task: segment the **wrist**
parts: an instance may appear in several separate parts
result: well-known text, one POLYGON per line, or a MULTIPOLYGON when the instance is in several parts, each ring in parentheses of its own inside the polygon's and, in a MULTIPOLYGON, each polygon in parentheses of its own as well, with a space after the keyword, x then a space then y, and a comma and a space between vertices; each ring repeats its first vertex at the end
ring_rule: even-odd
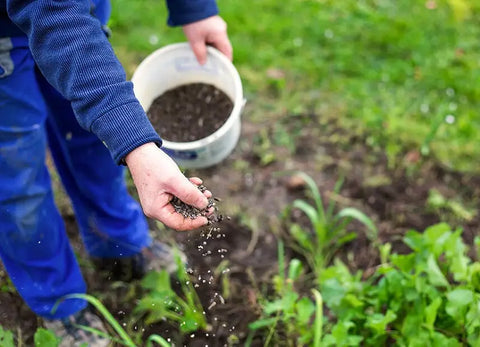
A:
POLYGON ((150 152, 158 150, 158 145, 153 142, 148 142, 137 147, 127 154, 125 158, 125 162, 127 166, 129 166, 134 162, 138 161, 140 159, 147 157, 150 152))

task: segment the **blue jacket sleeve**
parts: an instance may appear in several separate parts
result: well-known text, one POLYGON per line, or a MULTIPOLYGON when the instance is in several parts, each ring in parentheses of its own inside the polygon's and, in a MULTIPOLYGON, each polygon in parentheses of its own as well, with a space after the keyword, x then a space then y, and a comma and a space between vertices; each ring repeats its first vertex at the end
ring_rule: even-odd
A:
POLYGON ((78 121, 83 128, 96 134, 109 150, 114 160, 118 163, 133 149, 147 142, 155 142, 161 145, 161 140, 150 123, 143 109, 134 95, 132 83, 127 81, 125 73, 102 29, 99 21, 90 14, 89 0, 7 0, 7 8, 10 19, 27 34, 31 51, 38 66, 45 77, 71 104, 78 121))
POLYGON ((168 25, 173 26, 178 26, 187 24, 213 16, 218 14, 218 10, 217 5, 215 0, 167 0, 167 5, 169 12, 168 25))

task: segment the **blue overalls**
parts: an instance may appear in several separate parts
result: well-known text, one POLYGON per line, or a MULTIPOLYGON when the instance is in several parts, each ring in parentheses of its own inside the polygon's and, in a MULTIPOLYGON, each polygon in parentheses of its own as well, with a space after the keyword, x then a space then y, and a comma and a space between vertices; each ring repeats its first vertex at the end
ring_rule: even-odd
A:
MULTIPOLYGON (((124 180, 124 168, 115 164, 108 151, 95 135, 82 129, 75 118, 69 102, 50 86, 37 68, 29 50, 26 36, 0 38, 0 256, 9 275, 20 295, 35 313, 46 318, 58 318, 67 316, 85 307, 86 302, 82 300, 68 300, 61 303, 55 313, 50 312, 58 299, 67 294, 76 293, 85 293, 86 287, 77 262, 66 234, 63 220, 55 205, 49 174, 45 163, 46 149, 48 145, 63 184, 71 199, 81 235, 88 253, 97 257, 127 257, 137 253, 151 242, 146 221, 138 203, 128 195, 124 180)), ((107 19, 109 10, 108 1, 98 1, 95 14, 104 24, 107 19)))

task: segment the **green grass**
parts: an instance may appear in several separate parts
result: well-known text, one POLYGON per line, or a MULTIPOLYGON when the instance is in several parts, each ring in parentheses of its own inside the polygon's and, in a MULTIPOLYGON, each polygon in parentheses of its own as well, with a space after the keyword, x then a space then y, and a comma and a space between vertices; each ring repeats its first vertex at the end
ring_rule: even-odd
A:
MULTIPOLYGON (((250 107, 249 118, 258 122, 299 112, 315 111, 323 115, 341 120, 345 127, 354 127, 359 131, 369 133, 369 144, 385 148, 391 157, 406 149, 419 149, 425 155, 433 155, 450 167, 467 171, 479 171, 477 163, 480 158, 480 147, 477 140, 480 129, 480 4, 473 0, 401 1, 375 0, 296 0, 280 2, 273 0, 240 1, 234 0, 218 0, 222 15, 229 25, 229 32, 234 48, 234 62, 242 77, 250 107), (435 4, 434 10, 427 8, 426 3, 435 4)), ((130 75, 144 56, 163 45, 184 40, 181 29, 166 27, 167 12, 164 3, 156 0, 117 0, 113 2, 112 27, 114 32, 112 43, 130 75)))

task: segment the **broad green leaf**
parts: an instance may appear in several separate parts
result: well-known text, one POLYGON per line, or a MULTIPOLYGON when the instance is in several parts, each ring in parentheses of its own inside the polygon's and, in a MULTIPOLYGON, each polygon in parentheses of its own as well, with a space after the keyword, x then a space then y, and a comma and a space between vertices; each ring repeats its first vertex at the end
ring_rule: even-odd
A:
POLYGON ((407 255, 403 255, 393 254, 391 257, 392 264, 393 264, 397 267, 403 272, 409 273, 413 270, 416 264, 415 259, 416 258, 414 253, 412 253, 407 255))
POLYGON ((425 241, 422 235, 416 231, 412 230, 408 230, 403 239, 404 243, 408 245, 411 249, 415 251, 420 252, 424 249, 425 241))
POLYGON ((462 230, 460 229, 455 232, 451 234, 445 246, 445 250, 446 258, 450 261, 449 268, 449 272, 453 274, 455 281, 463 281, 467 280, 468 276, 468 266, 471 262, 470 258, 466 257, 466 246, 461 236, 462 230))
POLYGON ((435 330, 434 329, 434 325, 437 315, 438 309, 442 302, 442 300, 439 296, 432 301, 432 303, 425 308, 425 326, 431 331, 435 330))
POLYGON ((4 330, 2 326, 0 326, 0 346, 5 347, 15 347, 14 342, 14 338, 12 332, 8 330, 4 330))
POLYGON ((397 318, 397 315, 392 311, 388 310, 386 314, 384 315, 380 313, 375 313, 371 315, 368 315, 367 318, 366 326, 371 328, 374 332, 375 335, 381 335, 385 334, 387 325, 392 322, 397 318))
POLYGON ((265 304, 264 309, 264 313, 271 314, 277 312, 290 313, 294 313, 295 304, 298 299, 298 294, 293 291, 287 291, 282 298, 265 304))
POLYGON ((409 310, 405 318, 404 318, 401 330, 403 336, 409 337, 413 337, 418 336, 422 328, 422 324, 424 320, 423 317, 423 313, 420 307, 417 306, 409 310))
POLYGON ((357 281, 348 268, 340 259, 336 258, 334 261, 334 265, 330 266, 322 271, 322 275, 320 279, 323 282, 329 279, 335 279, 343 285, 347 286, 351 285, 357 281))
POLYGON ((480 295, 475 293, 475 297, 474 301, 469 307, 466 317, 467 332, 475 335, 479 337, 479 342, 480 340, 480 295))
POLYGON ((363 301, 359 299, 358 295, 351 294, 349 293, 350 294, 346 294, 344 298, 344 302, 348 303, 348 305, 354 308, 357 308, 365 306, 363 301))
POLYGON ((471 264, 468 270, 468 271, 470 275, 470 283, 476 291, 480 292, 480 263, 478 262, 474 262, 476 263, 471 264))
POLYGON ((206 321, 205 317, 202 313, 190 308, 186 308, 183 316, 183 320, 180 324, 180 329, 183 333, 187 333, 199 330, 206 328, 206 321))
POLYGON ((465 317, 467 306, 471 304, 474 299, 474 295, 472 291, 468 289, 458 288, 451 291, 446 294, 447 302, 445 310, 451 317, 455 319, 460 323, 465 322, 465 317))
POLYGON ((311 317, 315 310, 315 306, 313 302, 308 298, 306 297, 302 297, 296 304, 297 317, 298 321, 302 324, 306 324, 310 321, 311 317))
POLYGON ((148 290, 155 291, 169 292, 173 290, 171 290, 170 279, 169 275, 167 271, 159 271, 161 272, 152 271, 147 274, 141 281, 142 287, 148 290))
MULTIPOLYGON (((46 329, 40 328, 38 328, 34 335, 34 339, 35 347, 54 347, 58 346, 60 341, 52 331, 46 329)), ((2 346, 4 346, 3 343, 2 346)))
POLYGON ((354 323, 348 320, 344 321, 343 320, 336 323, 332 330, 331 335, 326 336, 325 340, 329 340, 333 342, 332 346, 338 347, 343 346, 360 346, 361 342, 363 341, 363 337, 359 335, 356 335, 350 332, 351 328, 355 327, 354 323))
POLYGON ((443 252, 445 248, 446 243, 448 242, 450 237, 452 233, 451 228, 448 224, 444 223, 440 223, 426 228, 423 235, 429 248, 424 250, 432 252, 437 259, 443 252))
POLYGON ((345 288, 335 279, 330 279, 323 282, 321 286, 321 292, 324 302, 332 309, 339 307, 342 300, 346 294, 345 288))
POLYGON ((447 280, 442 272, 438 266, 433 255, 431 254, 430 254, 427 261, 427 266, 425 270, 429 279, 430 283, 431 283, 436 286, 443 287, 448 287, 449 285, 448 281, 447 280))
MULTIPOLYGON (((431 333, 431 346, 434 347, 459 347, 464 346, 457 339, 450 337, 447 336, 437 331, 435 331, 431 333)), ((477 346, 475 345, 470 345, 473 346, 477 346)))

